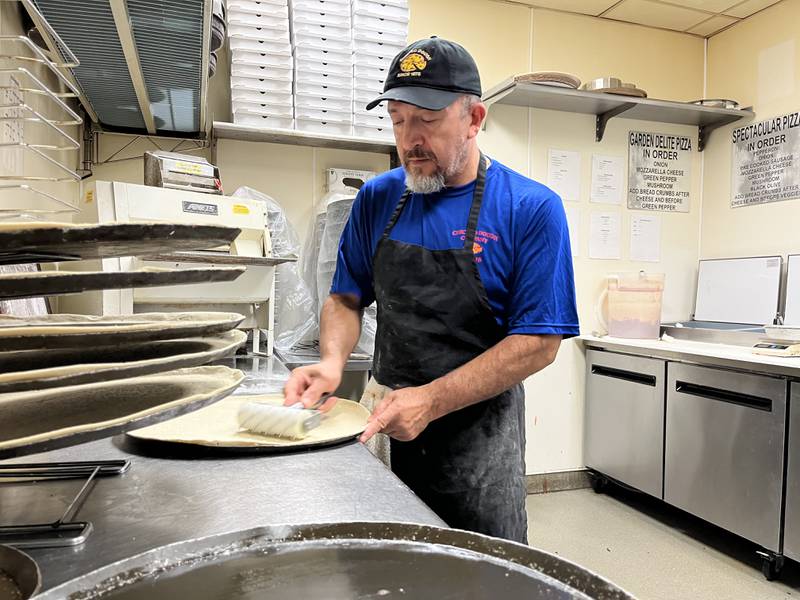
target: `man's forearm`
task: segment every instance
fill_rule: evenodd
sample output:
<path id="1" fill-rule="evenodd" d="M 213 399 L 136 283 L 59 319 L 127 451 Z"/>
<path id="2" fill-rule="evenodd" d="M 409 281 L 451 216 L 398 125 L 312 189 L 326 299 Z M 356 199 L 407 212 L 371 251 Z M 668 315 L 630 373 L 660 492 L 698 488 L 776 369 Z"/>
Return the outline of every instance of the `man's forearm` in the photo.
<path id="1" fill-rule="evenodd" d="M 424 386 L 428 388 L 434 400 L 434 419 L 464 407 L 496 396 L 552 363 L 559 347 L 561 339 L 561 335 L 511 335 L 466 364 Z"/>
<path id="2" fill-rule="evenodd" d="M 361 312 L 357 298 L 348 295 L 332 294 L 326 300 L 323 306 L 320 323 L 320 346 L 321 360 L 325 362 L 334 362 L 343 368 L 349 356 L 359 339 L 361 324 Z"/>

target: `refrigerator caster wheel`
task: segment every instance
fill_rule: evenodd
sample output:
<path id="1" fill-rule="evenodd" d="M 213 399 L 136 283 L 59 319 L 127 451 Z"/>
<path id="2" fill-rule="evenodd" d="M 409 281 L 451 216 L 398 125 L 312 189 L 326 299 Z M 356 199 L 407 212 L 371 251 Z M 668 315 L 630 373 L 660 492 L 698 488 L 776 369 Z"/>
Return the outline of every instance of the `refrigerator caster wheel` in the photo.
<path id="1" fill-rule="evenodd" d="M 590 478 L 590 484 L 595 493 L 599 494 L 605 491 L 609 484 L 608 479 L 598 474 L 591 473 L 589 476 Z"/>
<path id="2" fill-rule="evenodd" d="M 757 553 L 761 559 L 761 572 L 768 581 L 773 581 L 778 579 L 783 566 L 784 559 L 782 555 L 775 554 L 771 552 L 759 551 Z"/>

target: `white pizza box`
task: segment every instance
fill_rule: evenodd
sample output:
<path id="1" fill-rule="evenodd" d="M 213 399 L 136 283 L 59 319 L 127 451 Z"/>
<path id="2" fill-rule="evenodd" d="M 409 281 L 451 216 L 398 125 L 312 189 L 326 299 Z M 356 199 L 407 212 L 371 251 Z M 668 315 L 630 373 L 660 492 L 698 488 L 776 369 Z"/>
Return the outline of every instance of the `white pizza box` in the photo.
<path id="1" fill-rule="evenodd" d="M 352 123 L 348 122 L 334 122 L 305 119 L 295 119 L 295 128 L 299 131 L 327 135 L 352 136 Z"/>
<path id="2" fill-rule="evenodd" d="M 294 118 L 284 118 L 261 114 L 242 111 L 233 114 L 233 118 L 234 124 L 238 124 L 243 125 L 261 128 L 278 129 L 293 129 L 295 124 Z"/>
<path id="3" fill-rule="evenodd" d="M 407 38 L 408 32 L 408 23 L 402 23 L 398 21 L 394 21 L 371 16 L 357 14 L 353 16 L 352 27 L 358 30 L 373 30 L 397 34 Z"/>
<path id="4" fill-rule="evenodd" d="M 228 21 L 229 25 L 234 25 L 247 26 L 257 28 L 284 29 L 288 29 L 289 25 L 289 20 L 287 15 L 274 15 L 257 13 L 234 10 L 230 10 L 228 14 Z"/>
<path id="5" fill-rule="evenodd" d="M 352 100 L 353 94 L 352 86 L 343 87 L 299 79 L 295 81 L 295 94 L 318 96 Z"/>
<path id="6" fill-rule="evenodd" d="M 291 91 L 287 92 L 281 92 L 263 91 L 252 89 L 232 88 L 231 95 L 232 102 L 237 101 L 249 104 L 289 105 L 293 105 L 293 95 Z"/>
<path id="7" fill-rule="evenodd" d="M 407 5 L 397 5 L 386 2 L 379 2 L 372 0 L 353 0 L 352 9 L 353 15 L 360 15 L 393 20 L 403 23 L 408 23 L 410 19 L 410 14 Z"/>
<path id="8" fill-rule="evenodd" d="M 309 47 L 318 49 L 335 51 L 339 52 L 348 51 L 352 51 L 353 44 L 349 36 L 345 39 L 327 37 L 326 35 L 306 34 L 295 31 L 292 37 L 292 44 L 294 48 Z"/>
<path id="9" fill-rule="evenodd" d="M 292 56 L 292 47 L 290 41 L 273 41 L 251 37 L 247 37 L 239 35 L 229 37 L 229 42 L 232 52 L 246 52 L 267 53 L 275 55 L 284 55 Z"/>
<path id="10" fill-rule="evenodd" d="M 395 138 L 392 128 L 377 128 L 366 126 L 356 125 L 354 122 L 353 127 L 353 136 L 390 142 L 395 143 Z"/>
<path id="11" fill-rule="evenodd" d="M 395 55 L 378 55 L 362 53 L 352 54 L 352 61 L 354 65 L 358 65 L 368 67 L 389 69 L 390 68 Z"/>
<path id="12" fill-rule="evenodd" d="M 298 22 L 292 22 L 292 30 L 294 35 L 317 37 L 333 40 L 349 41 L 351 37 L 351 28 L 349 26 L 326 25 Z"/>
<path id="13" fill-rule="evenodd" d="M 350 0 L 292 0 L 291 4 L 292 10 L 300 10 L 326 12 L 340 12 L 345 11 L 350 12 Z"/>
<path id="14" fill-rule="evenodd" d="M 381 110 L 377 107 L 369 112 L 359 110 L 353 112 L 353 124 L 368 127 L 380 128 L 392 130 L 392 123 L 391 119 L 385 110 Z"/>
<path id="15" fill-rule="evenodd" d="M 401 43 L 382 41 L 377 41 L 354 30 L 353 35 L 353 52 L 356 57 L 361 54 L 366 55 L 372 55 L 384 57 L 394 57 L 408 45 L 405 43 Z"/>
<path id="16" fill-rule="evenodd" d="M 250 13 L 260 15 L 275 16 L 288 18 L 289 14 L 287 2 L 265 2 L 250 0 L 228 0 L 227 7 L 229 12 Z"/>
<path id="17" fill-rule="evenodd" d="M 255 27 L 251 25 L 244 24 L 230 23 L 228 29 L 230 36 L 246 38 L 253 40 L 262 40 L 267 42 L 284 43 L 290 43 L 291 41 L 288 25 L 284 28 Z"/>
<path id="18" fill-rule="evenodd" d="M 352 62 L 352 53 L 349 49 L 345 50 L 327 50 L 322 47 L 308 46 L 299 46 L 295 48 L 294 56 L 297 60 L 306 61 L 304 60 L 323 62 L 330 62 L 346 64 Z"/>
<path id="19" fill-rule="evenodd" d="M 347 97 L 327 96 L 296 94 L 294 100 L 295 107 L 314 109 L 321 109 L 344 112 L 350 112 L 352 109 L 352 99 Z"/>
<path id="20" fill-rule="evenodd" d="M 342 74 L 330 73 L 326 73 L 314 71 L 303 71 L 299 69 L 295 71 L 295 81 L 309 84 L 320 85 L 325 85 L 348 90 L 348 95 L 352 97 L 351 89 L 354 84 L 353 76 L 347 73 Z"/>
<path id="21" fill-rule="evenodd" d="M 249 90 L 269 92 L 288 93 L 292 93 L 293 83 L 291 79 L 286 80 L 265 78 L 240 77 L 231 75 L 231 88 L 232 92 L 239 90 Z"/>
<path id="22" fill-rule="evenodd" d="M 399 31 L 384 31 L 367 28 L 353 28 L 352 30 L 354 39 L 370 42 L 376 42 L 390 44 L 401 49 L 407 46 L 407 34 Z"/>
<path id="23" fill-rule="evenodd" d="M 270 66 L 259 66 L 240 63 L 242 62 L 232 62 L 231 67 L 231 77 L 263 79 L 269 79 L 292 82 L 294 78 L 294 71 L 292 67 L 285 68 Z"/>
<path id="24" fill-rule="evenodd" d="M 308 71 L 322 73 L 328 73 L 334 75 L 346 75 L 352 77 L 353 73 L 353 67 L 351 61 L 341 62 L 330 60 L 322 61 L 296 58 L 294 63 L 296 71 Z"/>
<path id="25" fill-rule="evenodd" d="M 227 6 L 229 10 L 234 9 L 249 11 L 256 11 L 262 7 L 269 6 L 283 6 L 288 8 L 288 0 L 227 0 Z"/>
<path id="26" fill-rule="evenodd" d="M 332 5 L 322 9 L 306 9 L 293 7 L 290 16 L 293 23 L 313 23 L 327 25 L 345 25 L 350 26 L 352 19 L 349 7 L 344 5 Z"/>
<path id="27" fill-rule="evenodd" d="M 238 112 L 272 116 L 284 118 L 294 118 L 294 107 L 291 101 L 287 104 L 275 104 L 259 103 L 237 100 L 232 100 L 232 111 L 234 114 Z"/>
<path id="28" fill-rule="evenodd" d="M 389 68 L 380 66 L 366 65 L 358 63 L 353 64 L 353 74 L 355 79 L 360 80 L 380 80 L 385 81 L 389 72 Z"/>
<path id="29" fill-rule="evenodd" d="M 231 63 L 251 66 L 269 68 L 271 67 L 283 69 L 294 69 L 294 62 L 291 54 L 280 54 L 268 52 L 261 53 L 231 49 Z"/>
<path id="30" fill-rule="evenodd" d="M 386 79 L 377 79 L 362 77 L 355 77 L 353 81 L 353 88 L 372 89 L 376 91 L 376 96 L 383 92 Z"/>
<path id="31" fill-rule="evenodd" d="M 408 12 L 409 8 L 408 0 L 352 0 L 352 5 L 355 10 L 356 5 L 361 5 L 367 2 L 371 4 L 377 4 L 383 7 L 394 7 L 402 9 Z"/>

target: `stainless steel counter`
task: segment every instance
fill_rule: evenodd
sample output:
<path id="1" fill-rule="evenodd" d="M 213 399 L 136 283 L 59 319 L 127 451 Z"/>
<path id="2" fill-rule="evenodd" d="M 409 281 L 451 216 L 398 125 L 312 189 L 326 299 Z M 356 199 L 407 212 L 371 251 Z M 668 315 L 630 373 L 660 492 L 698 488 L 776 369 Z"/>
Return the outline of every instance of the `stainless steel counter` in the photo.
<path id="1" fill-rule="evenodd" d="M 85 543 L 78 547 L 29 550 L 43 570 L 43 590 L 108 564 L 167 543 L 265 525 L 355 521 L 398 521 L 443 526 L 443 522 L 358 442 L 316 451 L 276 455 L 188 458 L 164 458 L 136 454 L 123 436 L 13 460 L 9 462 L 79 461 L 130 458 L 132 467 L 122 476 L 100 479 L 74 519 L 91 521 L 95 528 Z M 79 480 L 28 484 L 0 484 L 0 521 L 4 526 L 53 521 L 59 517 L 82 484 Z M 286 376 L 286 370 L 274 359 L 262 359 L 252 364 L 237 358 L 237 366 L 250 371 L 240 392 L 251 393 L 274 391 Z"/>

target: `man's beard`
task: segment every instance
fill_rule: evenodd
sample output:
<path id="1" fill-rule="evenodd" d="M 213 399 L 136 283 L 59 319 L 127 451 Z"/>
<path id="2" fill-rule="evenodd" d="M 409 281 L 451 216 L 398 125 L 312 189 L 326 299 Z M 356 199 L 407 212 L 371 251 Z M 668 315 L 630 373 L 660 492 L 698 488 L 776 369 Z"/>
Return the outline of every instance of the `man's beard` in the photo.
<path id="1" fill-rule="evenodd" d="M 417 146 L 404 155 L 404 165 L 406 185 L 409 190 L 414 193 L 431 194 L 443 190 L 446 186 L 446 181 L 461 171 L 468 160 L 468 145 L 464 139 L 449 164 L 444 167 L 439 164 L 438 160 L 434 154 L 426 152 Z M 437 166 L 433 174 L 425 175 L 420 172 L 413 172 L 407 165 L 407 161 L 414 158 L 428 158 Z"/>

